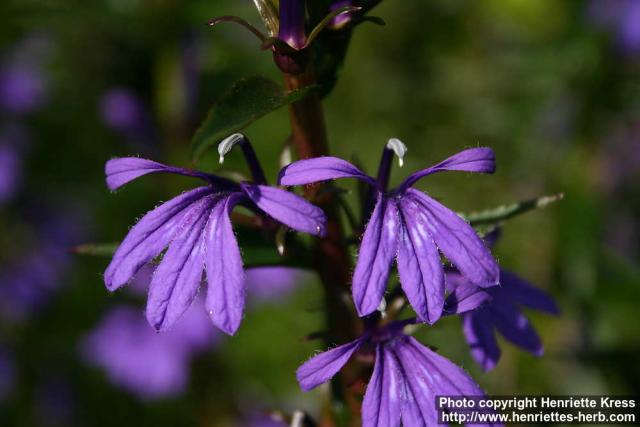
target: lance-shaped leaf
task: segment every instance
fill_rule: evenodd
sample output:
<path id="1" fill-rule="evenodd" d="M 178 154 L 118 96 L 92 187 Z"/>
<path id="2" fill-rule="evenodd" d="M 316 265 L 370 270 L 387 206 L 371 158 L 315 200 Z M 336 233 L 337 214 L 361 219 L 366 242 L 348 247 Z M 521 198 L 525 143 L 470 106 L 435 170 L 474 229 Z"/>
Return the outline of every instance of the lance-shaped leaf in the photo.
<path id="1" fill-rule="evenodd" d="M 243 129 L 261 117 L 284 106 L 300 100 L 315 90 L 318 86 L 311 86 L 295 91 L 287 92 L 273 81 L 260 76 L 255 76 L 237 81 L 222 97 L 209 112 L 207 117 L 193 137 L 192 142 L 192 154 L 195 160 L 209 149 L 213 147 L 224 138 Z"/>
<path id="2" fill-rule="evenodd" d="M 507 205 L 500 206 L 496 208 L 483 211 L 466 214 L 459 214 L 469 222 L 471 226 L 492 225 L 498 224 L 504 221 L 532 210 L 544 208 L 549 205 L 564 198 L 564 193 L 559 193 L 554 195 L 544 196 L 528 200 Z"/>

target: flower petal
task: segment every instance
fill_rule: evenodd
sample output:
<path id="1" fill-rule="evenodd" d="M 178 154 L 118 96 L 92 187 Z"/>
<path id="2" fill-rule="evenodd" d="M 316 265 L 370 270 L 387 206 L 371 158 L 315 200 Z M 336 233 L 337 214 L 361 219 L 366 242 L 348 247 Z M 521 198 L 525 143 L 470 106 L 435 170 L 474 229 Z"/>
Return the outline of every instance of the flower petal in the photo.
<path id="1" fill-rule="evenodd" d="M 354 165 L 344 160 L 334 157 L 325 156 L 296 161 L 286 166 L 280 171 L 278 184 L 287 186 L 311 184 L 317 182 L 341 178 L 354 178 L 362 180 L 375 187 L 375 180 L 365 174 Z"/>
<path id="2" fill-rule="evenodd" d="M 323 210 L 297 195 L 288 191 L 273 187 L 264 185 L 256 185 L 244 183 L 241 186 L 246 195 L 261 209 L 278 221 L 295 230 L 308 233 L 314 235 L 324 236 L 326 232 L 326 216 Z"/>
<path id="3" fill-rule="evenodd" d="M 115 158 L 108 161 L 105 166 L 106 182 L 109 189 L 115 190 L 132 181 L 144 175 L 152 173 L 170 173 L 204 179 L 208 182 L 216 181 L 219 179 L 211 175 L 182 168 L 168 166 L 151 160 L 134 157 L 127 157 L 123 158 Z"/>
<path id="4" fill-rule="evenodd" d="M 171 244 L 154 274 L 149 289 L 146 312 L 148 322 L 158 331 L 167 330 L 188 309 L 196 295 L 200 285 L 204 268 L 204 253 L 205 245 L 204 232 L 213 200 L 207 197 L 198 202 L 197 206 L 193 208 L 185 218 L 179 235 Z"/>
<path id="5" fill-rule="evenodd" d="M 470 347 L 472 356 L 485 372 L 492 370 L 499 361 L 501 354 L 493 329 L 493 320 L 487 315 L 485 307 L 482 309 L 463 315 L 463 331 L 467 342 Z"/>
<path id="6" fill-rule="evenodd" d="M 376 351 L 376 358 L 374 370 L 366 390 L 362 406 L 362 423 L 363 427 L 389 427 L 400 426 L 400 394 L 403 381 L 399 374 L 400 370 L 395 359 L 383 345 L 378 345 Z"/>
<path id="7" fill-rule="evenodd" d="M 543 346 L 540 338 L 533 326 L 527 317 L 515 306 L 505 298 L 501 296 L 494 296 L 494 300 L 488 308 L 487 308 L 492 318 L 494 325 L 506 339 L 510 341 L 517 346 L 536 356 L 542 356 L 543 352 Z"/>
<path id="8" fill-rule="evenodd" d="M 422 418 L 421 423 L 409 423 L 405 421 L 405 425 L 422 425 L 429 426 L 438 424 L 438 413 L 436 407 L 436 395 L 466 396 L 483 396 L 484 394 L 478 385 L 470 378 L 466 372 L 447 359 L 439 355 L 421 344 L 412 337 L 404 337 L 403 341 L 397 341 L 394 350 L 397 355 L 404 372 L 405 380 L 412 395 L 413 400 L 417 405 Z"/>
<path id="9" fill-rule="evenodd" d="M 199 200 L 212 192 L 211 187 L 200 187 L 184 193 L 155 208 L 144 216 L 138 222 L 129 232 L 114 254 L 111 262 L 105 271 L 104 278 L 107 288 L 112 291 L 128 282 L 142 266 L 159 254 L 166 248 L 177 233 L 185 216 L 196 204 Z"/>
<path id="10" fill-rule="evenodd" d="M 445 289 L 444 274 L 438 250 L 428 232 L 429 226 L 426 218 L 414 203 L 401 202 L 400 206 L 401 222 L 401 234 L 398 253 L 398 269 L 401 285 L 411 305 L 420 319 L 431 324 L 438 320 L 442 313 L 443 309 Z"/>
<path id="11" fill-rule="evenodd" d="M 434 166 L 415 172 L 405 179 L 399 188 L 401 192 L 409 188 L 420 179 L 434 173 L 444 171 L 459 171 L 483 173 L 494 173 L 496 168 L 494 151 L 490 148 L 482 147 L 464 150 L 448 158 Z"/>
<path id="12" fill-rule="evenodd" d="M 501 269 L 501 286 L 500 291 L 504 293 L 511 300 L 530 308 L 556 315 L 560 314 L 560 310 L 554 299 L 549 295 L 513 273 Z"/>
<path id="13" fill-rule="evenodd" d="M 394 202 L 380 195 L 364 233 L 353 278 L 353 297 L 355 305 L 360 316 L 366 315 L 377 309 L 382 301 L 391 265 L 396 254 L 399 225 L 397 208 Z"/>
<path id="14" fill-rule="evenodd" d="M 205 262 L 208 285 L 205 305 L 210 317 L 215 325 L 229 335 L 233 335 L 238 329 L 242 319 L 245 299 L 245 286 L 242 259 L 230 219 L 229 214 L 233 207 L 243 196 L 239 193 L 234 193 L 218 201 L 212 209 L 205 231 L 206 241 L 206 251 Z"/>
<path id="15" fill-rule="evenodd" d="M 429 233 L 439 248 L 444 254 L 470 282 L 482 287 L 488 287 L 496 285 L 499 281 L 499 268 L 495 260 L 482 241 L 468 224 L 454 212 L 444 206 L 433 199 L 414 189 L 409 189 L 403 198 L 403 202 L 408 201 L 415 203 L 427 220 Z"/>
<path id="16" fill-rule="evenodd" d="M 299 385 L 303 391 L 308 391 L 330 380 L 348 361 L 353 354 L 359 349 L 363 342 L 363 337 L 351 342 L 337 347 L 319 354 L 310 359 L 298 368 L 296 375 Z"/>
<path id="17" fill-rule="evenodd" d="M 454 314 L 460 314 L 475 309 L 491 300 L 490 293 L 475 285 L 470 283 L 457 271 L 447 271 L 446 276 L 447 289 L 453 289 L 446 299 L 443 314 L 449 315 Z"/>

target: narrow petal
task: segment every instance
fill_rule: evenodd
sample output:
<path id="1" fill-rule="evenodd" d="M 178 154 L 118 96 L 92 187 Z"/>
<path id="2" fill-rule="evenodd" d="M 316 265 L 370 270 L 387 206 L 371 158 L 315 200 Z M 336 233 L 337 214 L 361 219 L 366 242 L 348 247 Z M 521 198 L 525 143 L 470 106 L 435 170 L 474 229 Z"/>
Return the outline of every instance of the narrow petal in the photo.
<path id="1" fill-rule="evenodd" d="M 444 171 L 458 171 L 482 173 L 494 173 L 496 168 L 495 161 L 495 154 L 491 148 L 483 147 L 464 150 L 448 158 L 434 166 L 418 171 L 410 175 L 400 186 L 401 190 L 406 190 L 414 184 L 420 179 L 434 173 Z"/>
<path id="2" fill-rule="evenodd" d="M 364 233 L 353 278 L 353 298 L 360 317 L 366 315 L 377 309 L 382 301 L 391 265 L 396 254 L 399 225 L 397 209 L 395 203 L 380 195 Z"/>
<path id="3" fill-rule="evenodd" d="M 447 315 L 458 314 L 474 310 L 484 304 L 491 300 L 491 295 L 480 287 L 469 283 L 465 283 L 455 288 L 455 290 L 450 293 L 445 301 L 443 313 Z M 449 277 L 447 274 L 447 281 Z"/>
<path id="4" fill-rule="evenodd" d="M 463 315 L 463 331 L 467 342 L 470 347 L 472 356 L 484 371 L 487 372 L 493 369 L 499 361 L 501 354 L 493 329 L 493 323 L 490 317 L 486 316 L 486 309 L 482 309 Z"/>
<path id="5" fill-rule="evenodd" d="M 363 342 L 362 337 L 352 342 L 337 347 L 319 354 L 310 359 L 298 368 L 296 375 L 299 385 L 303 391 L 308 391 L 326 382 L 336 375 L 340 370 L 348 361 L 353 354 L 359 349 Z"/>
<path id="6" fill-rule="evenodd" d="M 200 187 L 184 193 L 159 206 L 145 215 L 138 222 L 129 232 L 116 251 L 111 262 L 105 271 L 104 278 L 107 288 L 112 291 L 127 283 L 142 266 L 158 255 L 167 247 L 179 230 L 179 227 L 185 216 L 196 204 L 199 200 L 212 192 L 211 187 Z"/>
<path id="7" fill-rule="evenodd" d="M 402 378 L 399 374 L 400 370 L 395 359 L 384 346 L 378 345 L 376 352 L 376 358 L 374 370 L 371 378 L 367 387 L 362 406 L 362 423 L 363 427 L 389 427 L 400 426 L 400 394 L 402 387 Z"/>
<path id="8" fill-rule="evenodd" d="M 278 221 L 295 230 L 315 235 L 324 236 L 326 232 L 326 216 L 323 210 L 297 195 L 288 191 L 269 186 L 243 183 L 241 186 L 246 195 L 261 209 Z"/>
<path id="9" fill-rule="evenodd" d="M 354 178 L 362 180 L 375 187 L 375 180 L 365 174 L 355 166 L 344 160 L 334 157 L 318 157 L 294 162 L 285 167 L 280 171 L 278 184 L 287 186 L 298 185 L 304 185 L 329 180 L 341 178 Z"/>
<path id="10" fill-rule="evenodd" d="M 232 336 L 237 330 L 242 320 L 245 298 L 245 285 L 242 259 L 230 219 L 229 214 L 233 207 L 242 197 L 238 192 L 222 199 L 216 203 L 212 210 L 205 230 L 206 246 L 205 264 L 208 284 L 205 306 L 214 324 L 226 333 Z"/>
<path id="11" fill-rule="evenodd" d="M 560 310 L 554 299 L 544 291 L 538 289 L 527 281 L 512 273 L 501 269 L 501 286 L 500 291 L 513 301 L 533 309 L 556 315 L 560 314 Z"/>
<path id="12" fill-rule="evenodd" d="M 488 308 L 495 326 L 505 338 L 517 346 L 536 356 L 541 356 L 543 353 L 543 346 L 540 338 L 530 321 L 522 312 L 505 298 L 494 296 L 494 300 Z"/>
<path id="13" fill-rule="evenodd" d="M 124 158 L 115 158 L 108 161 L 105 166 L 106 182 L 109 189 L 115 190 L 128 183 L 142 176 L 152 173 L 169 173 L 200 178 L 210 182 L 218 178 L 201 172 L 180 168 L 168 166 L 151 160 L 134 157 L 126 157 Z"/>
<path id="14" fill-rule="evenodd" d="M 401 224 L 401 234 L 398 253 L 398 268 L 401 285 L 411 305 L 420 319 L 431 324 L 438 320 L 442 313 L 444 303 L 445 285 L 443 268 L 437 248 L 428 232 L 429 226 L 426 218 L 414 203 L 400 203 Z"/>
<path id="15" fill-rule="evenodd" d="M 204 198 L 189 213 L 185 218 L 179 235 L 171 244 L 154 274 L 150 285 L 146 311 L 147 319 L 154 328 L 159 331 L 165 330 L 172 326 L 179 317 L 189 308 L 199 289 L 204 268 L 204 229 L 208 219 L 210 207 L 214 201 L 210 198 Z"/>
<path id="16" fill-rule="evenodd" d="M 409 189 L 403 198 L 403 202 L 407 201 L 416 204 L 426 219 L 429 233 L 442 252 L 471 283 L 484 287 L 495 286 L 499 281 L 499 267 L 490 252 L 475 232 L 472 227 L 455 213 L 433 199 L 414 189 Z"/>
<path id="17" fill-rule="evenodd" d="M 403 341 L 397 343 L 394 350 L 403 368 L 408 387 L 420 411 L 423 423 L 415 424 L 404 423 L 408 425 L 422 425 L 429 426 L 438 424 L 438 415 L 436 405 L 436 395 L 468 396 L 483 396 L 484 394 L 480 388 L 469 376 L 465 371 L 447 359 L 439 355 L 421 344 L 412 337 L 405 337 Z"/>

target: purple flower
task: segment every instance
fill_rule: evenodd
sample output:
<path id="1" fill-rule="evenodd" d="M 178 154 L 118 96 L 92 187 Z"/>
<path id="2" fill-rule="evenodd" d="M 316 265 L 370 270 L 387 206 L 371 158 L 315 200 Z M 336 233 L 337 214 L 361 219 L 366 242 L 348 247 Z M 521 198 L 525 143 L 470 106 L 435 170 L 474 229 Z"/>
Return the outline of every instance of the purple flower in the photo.
<path id="1" fill-rule="evenodd" d="M 483 392 L 465 371 L 447 359 L 421 344 L 415 338 L 405 335 L 402 331 L 409 321 L 392 323 L 372 332 L 366 334 L 354 341 L 317 355 L 306 362 L 297 370 L 297 378 L 302 390 L 308 391 L 329 380 L 358 352 L 365 353 L 375 352 L 375 366 L 364 396 L 362 408 L 362 423 L 363 427 L 376 426 L 399 426 L 401 421 L 405 426 L 429 426 L 438 424 L 438 415 L 436 405 L 436 395 L 465 396 L 484 396 Z"/>
<path id="2" fill-rule="evenodd" d="M 0 147 L 0 203 L 3 203 L 12 198 L 19 184 L 21 173 L 21 159 L 19 154 L 15 148 L 8 145 L 2 144 Z"/>
<path id="3" fill-rule="evenodd" d="M 247 140 L 242 135 L 234 135 L 220 145 L 221 157 L 236 144 L 240 144 L 250 165 L 257 183 L 244 182 L 239 184 L 207 173 L 168 166 L 149 160 L 131 157 L 109 160 L 106 165 L 107 186 L 114 190 L 139 177 L 151 173 L 170 173 L 200 178 L 208 184 L 189 191 L 162 204 L 144 216 L 130 231 L 117 250 L 104 275 L 107 288 L 112 291 L 126 284 L 143 266 L 168 248 L 154 275 L 150 286 L 147 307 L 147 320 L 157 330 L 167 330 L 190 305 L 199 289 L 204 270 L 207 274 L 208 285 L 205 305 L 214 324 L 228 334 L 234 334 L 241 323 L 245 299 L 244 275 L 241 255 L 233 230 L 229 214 L 236 205 L 241 204 L 260 216 L 268 223 L 278 221 L 296 230 L 316 235 L 324 235 L 326 218 L 321 209 L 292 193 L 265 184 L 264 175 Z"/>
<path id="4" fill-rule="evenodd" d="M 81 346 L 82 357 L 90 364 L 105 370 L 112 383 L 146 399 L 174 396 L 184 391 L 189 381 L 189 365 L 193 356 L 209 348 L 217 342 L 220 336 L 210 329 L 210 323 L 202 309 L 194 304 L 172 330 L 160 335 L 149 328 L 142 314 L 136 308 L 125 306 L 116 307 L 105 316 L 95 330 L 83 339 Z"/>
<path id="5" fill-rule="evenodd" d="M 115 88 L 106 92 L 102 97 L 100 104 L 100 111 L 101 117 L 104 123 L 115 131 L 126 134 L 139 134 L 141 129 L 145 128 L 147 119 L 144 106 L 139 98 L 130 91 L 122 88 Z"/>
<path id="6" fill-rule="evenodd" d="M 640 52 L 640 24 L 640 2 L 633 0 L 595 0 L 590 3 L 588 11 L 589 17 L 595 24 L 607 28 L 615 34 L 617 44 L 620 49 L 628 53 L 634 54 Z"/>
<path id="7" fill-rule="evenodd" d="M 501 352 L 494 333 L 494 329 L 499 331 L 505 338 L 517 346 L 536 356 L 542 356 L 543 346 L 539 337 L 529 320 L 520 312 L 519 305 L 552 314 L 559 314 L 559 308 L 551 297 L 516 275 L 504 270 L 500 270 L 500 285 L 484 290 L 477 287 L 456 271 L 447 272 L 447 285 L 453 292 L 448 296 L 445 306 L 445 314 L 462 314 L 463 328 L 466 339 L 471 349 L 472 356 L 484 371 L 490 371 L 495 367 L 500 357 Z M 468 303 L 473 301 L 476 306 L 483 300 L 488 302 L 472 312 Z"/>
<path id="8" fill-rule="evenodd" d="M 42 73 L 39 69 L 31 66 L 23 65 L 9 65 L 0 71 L 0 107 L 7 111 L 16 114 L 24 114 L 32 112 L 42 104 L 45 98 L 46 92 L 46 87 Z"/>
<path id="9" fill-rule="evenodd" d="M 365 229 L 353 279 L 353 297 L 358 312 L 362 317 L 376 310 L 382 302 L 392 262 L 396 259 L 402 287 L 409 301 L 421 320 L 432 323 L 441 316 L 444 303 L 445 279 L 439 250 L 455 265 L 470 282 L 482 287 L 493 286 L 498 283 L 499 269 L 490 252 L 469 225 L 455 213 L 425 194 L 411 187 L 422 177 L 441 171 L 461 171 L 491 173 L 495 170 L 494 152 L 488 148 L 467 149 L 429 168 L 415 172 L 408 177 L 395 189 L 387 191 L 391 162 L 394 150 L 401 160 L 407 148 L 398 140 L 391 139 L 384 150 L 377 179 L 366 175 L 347 161 L 333 157 L 322 157 L 294 162 L 283 169 L 280 174 L 280 185 L 301 185 L 337 178 L 356 178 L 368 183 L 374 190 L 375 206 Z"/>
<path id="10" fill-rule="evenodd" d="M 263 302 L 270 301 L 280 301 L 291 293 L 297 284 L 309 279 L 309 273 L 303 270 L 294 268 L 277 266 L 269 266 L 267 267 L 257 267 L 246 270 L 245 279 L 245 285 L 248 290 L 249 294 L 254 300 Z"/>

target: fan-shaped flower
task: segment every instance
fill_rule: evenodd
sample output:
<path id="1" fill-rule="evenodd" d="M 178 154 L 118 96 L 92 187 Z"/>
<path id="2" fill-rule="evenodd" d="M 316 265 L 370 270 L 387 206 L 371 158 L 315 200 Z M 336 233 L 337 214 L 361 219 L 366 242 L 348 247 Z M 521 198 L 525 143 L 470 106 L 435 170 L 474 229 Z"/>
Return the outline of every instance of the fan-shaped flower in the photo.
<path id="1" fill-rule="evenodd" d="M 392 426 L 400 426 L 401 420 L 404 426 L 427 426 L 438 425 L 438 411 L 436 405 L 436 395 L 457 396 L 484 396 L 483 392 L 464 370 L 411 337 L 404 334 L 403 329 L 411 320 L 392 323 L 379 329 L 369 332 L 352 342 L 335 348 L 315 356 L 303 364 L 297 371 L 297 378 L 302 390 L 308 391 L 329 380 L 358 352 L 365 353 L 375 352 L 375 366 L 364 397 L 362 408 L 362 423 L 363 427 Z"/>
<path id="2" fill-rule="evenodd" d="M 158 330 L 164 330 L 171 326 L 191 304 L 198 291 L 205 270 L 208 282 L 205 306 L 214 324 L 228 334 L 233 334 L 238 328 L 242 318 L 245 296 L 242 260 L 229 215 L 235 205 L 242 204 L 269 222 L 275 220 L 293 229 L 315 235 L 324 235 L 326 218 L 322 210 L 293 193 L 263 184 L 264 180 L 260 177 L 257 183 L 244 182 L 239 184 L 207 173 L 168 166 L 150 160 L 129 157 L 110 160 L 106 165 L 107 186 L 114 190 L 141 176 L 152 173 L 170 173 L 200 178 L 208 184 L 184 193 L 162 204 L 141 218 L 121 243 L 104 275 L 107 288 L 112 291 L 129 282 L 139 269 L 168 248 L 155 272 L 150 286 L 147 307 L 147 317 L 150 324 Z M 247 157 L 256 177 L 264 176 L 248 143 L 242 149 L 253 155 Z M 235 142 L 226 145 L 227 151 L 245 137 L 234 134 Z"/>
<path id="3" fill-rule="evenodd" d="M 495 260 L 471 226 L 455 213 L 424 193 L 411 187 L 421 178 L 442 171 L 462 171 L 484 173 L 492 173 L 495 169 L 494 152 L 489 148 L 474 148 L 465 150 L 429 168 L 415 172 L 408 177 L 395 189 L 387 191 L 391 161 L 394 151 L 402 161 L 406 148 L 398 139 L 391 139 L 385 148 L 377 178 L 370 177 L 349 162 L 335 157 L 321 157 L 295 162 L 285 167 L 280 173 L 279 183 L 285 185 L 302 185 L 338 178 L 354 178 L 364 181 L 374 189 L 375 206 L 365 229 L 353 278 L 353 298 L 359 314 L 363 316 L 375 311 L 381 303 L 392 264 L 396 258 L 402 287 L 409 301 L 421 320 L 432 323 L 441 316 L 444 303 L 445 289 L 445 278 L 439 252 L 443 253 L 470 282 L 482 287 L 489 287 L 498 283 L 499 269 Z"/>
<path id="4" fill-rule="evenodd" d="M 559 314 L 559 309 L 552 297 L 511 272 L 500 270 L 500 286 L 482 289 L 471 283 L 457 271 L 447 271 L 447 285 L 452 291 L 445 304 L 445 312 L 460 314 L 465 304 L 457 302 L 484 299 L 488 301 L 475 310 L 462 313 L 463 329 L 467 341 L 471 349 L 471 354 L 484 371 L 490 371 L 495 367 L 501 355 L 501 351 L 496 339 L 494 330 L 498 331 L 509 341 L 526 351 L 536 356 L 543 355 L 543 346 L 540 338 L 529 320 L 520 310 L 519 305 L 551 314 Z"/>

